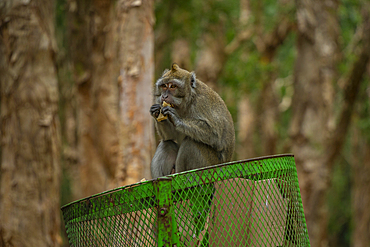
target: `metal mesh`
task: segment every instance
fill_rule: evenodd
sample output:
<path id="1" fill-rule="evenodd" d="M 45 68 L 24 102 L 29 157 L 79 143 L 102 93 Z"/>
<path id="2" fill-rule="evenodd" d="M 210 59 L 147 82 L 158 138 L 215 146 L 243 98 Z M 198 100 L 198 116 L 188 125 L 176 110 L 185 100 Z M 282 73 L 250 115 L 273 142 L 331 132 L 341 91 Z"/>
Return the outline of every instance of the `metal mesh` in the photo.
<path id="1" fill-rule="evenodd" d="M 234 162 L 172 175 L 167 177 L 143 182 L 109 191 L 65 205 L 62 209 L 70 246 L 231 246 L 310 246 L 303 210 L 293 155 L 281 155 Z"/>

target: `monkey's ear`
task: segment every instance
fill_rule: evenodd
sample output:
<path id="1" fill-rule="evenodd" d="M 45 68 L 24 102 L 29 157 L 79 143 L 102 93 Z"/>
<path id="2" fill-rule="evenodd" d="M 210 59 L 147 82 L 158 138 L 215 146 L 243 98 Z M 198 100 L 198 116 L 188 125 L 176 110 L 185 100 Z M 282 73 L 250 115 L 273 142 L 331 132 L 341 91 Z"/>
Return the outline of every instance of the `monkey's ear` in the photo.
<path id="1" fill-rule="evenodd" d="M 191 72 L 190 79 L 190 83 L 192 88 L 196 88 L 196 77 L 195 72 Z"/>
<path id="2" fill-rule="evenodd" d="M 179 66 L 175 63 L 173 63 L 172 66 L 172 70 L 175 71 L 179 69 Z"/>
<path id="3" fill-rule="evenodd" d="M 168 71 L 169 73 L 169 69 L 165 69 L 162 74 L 162 78 Z"/>

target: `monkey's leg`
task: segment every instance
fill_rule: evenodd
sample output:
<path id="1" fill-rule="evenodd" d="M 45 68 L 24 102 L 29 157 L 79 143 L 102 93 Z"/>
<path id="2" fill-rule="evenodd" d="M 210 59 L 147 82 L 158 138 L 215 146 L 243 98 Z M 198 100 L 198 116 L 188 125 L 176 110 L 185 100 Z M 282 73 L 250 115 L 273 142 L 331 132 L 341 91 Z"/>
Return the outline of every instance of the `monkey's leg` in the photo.
<path id="1" fill-rule="evenodd" d="M 204 185 L 201 181 L 197 187 L 203 192 L 187 200 L 191 209 L 189 213 L 188 222 L 184 224 L 189 225 L 190 232 L 186 233 L 196 238 L 203 243 L 208 243 L 209 239 L 208 227 L 207 227 L 211 205 L 214 191 L 214 187 L 213 183 L 205 183 Z M 180 172 L 194 169 L 208 166 L 220 163 L 218 156 L 216 151 L 208 145 L 195 141 L 188 137 L 186 137 L 181 144 L 179 150 L 176 162 L 176 172 Z"/>
<path id="2" fill-rule="evenodd" d="M 178 152 L 178 146 L 175 142 L 171 140 L 166 140 L 168 141 L 161 141 L 158 146 L 157 148 L 154 156 L 151 163 L 151 171 L 152 179 L 153 179 L 171 174 L 171 172 L 175 164 Z"/>
<path id="3" fill-rule="evenodd" d="M 186 137 L 181 144 L 178 153 L 176 161 L 176 173 L 185 171 L 213 165 L 221 163 L 218 157 L 218 154 L 213 148 L 208 145 L 195 141 L 188 137 Z"/>

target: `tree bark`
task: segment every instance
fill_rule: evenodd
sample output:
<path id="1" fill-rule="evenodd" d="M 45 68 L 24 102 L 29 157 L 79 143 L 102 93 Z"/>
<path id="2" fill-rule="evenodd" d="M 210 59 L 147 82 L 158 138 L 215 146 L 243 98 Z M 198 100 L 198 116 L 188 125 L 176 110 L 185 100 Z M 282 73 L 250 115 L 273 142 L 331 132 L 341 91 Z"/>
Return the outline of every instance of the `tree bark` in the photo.
<path id="1" fill-rule="evenodd" d="M 332 84 L 335 79 L 335 69 L 337 57 L 338 24 L 336 19 L 337 1 L 332 0 L 324 1 L 298 1 L 297 8 L 298 30 L 298 51 L 295 70 L 293 106 L 293 117 L 291 122 L 290 131 L 293 145 L 292 150 L 295 155 L 298 173 L 310 240 L 312 246 L 327 246 L 327 216 L 325 204 L 327 191 L 331 181 L 331 174 L 335 159 L 340 152 L 350 123 L 352 110 L 368 58 L 364 59 L 364 52 L 367 48 L 368 38 L 364 39 L 364 48 L 354 65 L 346 84 L 342 109 L 337 127 L 334 123 L 333 112 L 333 93 Z"/>
<path id="2" fill-rule="evenodd" d="M 54 1 L 45 0 L 31 1 L 8 0 L 0 4 L 0 62 L 1 114 L 1 160 L 0 183 L 0 246 L 59 246 L 61 242 L 60 233 L 60 207 L 59 203 L 60 173 L 59 155 L 60 145 L 59 121 L 57 113 L 58 107 L 58 86 L 55 62 L 56 43 L 54 37 Z"/>
<path id="3" fill-rule="evenodd" d="M 117 35 L 114 29 L 115 25 L 114 10 L 114 3 L 109 0 L 95 0 L 92 2 L 93 10 L 93 16 L 91 21 L 92 39 L 93 46 L 91 56 L 94 69 L 91 72 L 92 82 L 91 94 L 93 95 L 92 108 L 94 129 L 92 129 L 93 137 L 106 175 L 108 180 L 114 179 L 119 160 L 118 100 L 118 69 L 116 57 L 117 43 L 116 39 Z M 114 188 L 115 184 L 107 183 L 108 189 Z"/>
<path id="4" fill-rule="evenodd" d="M 246 95 L 242 95 L 241 99 L 239 99 L 238 106 L 237 135 L 237 142 L 236 149 L 237 159 L 244 159 L 251 158 L 256 156 L 256 152 L 253 141 L 253 135 L 255 131 L 256 121 L 256 117 L 255 110 L 251 101 Z M 240 5 L 239 24 L 243 29 L 242 33 L 249 31 L 250 35 L 252 34 L 251 28 L 248 28 L 247 24 L 250 20 L 251 14 L 252 12 L 249 0 L 241 0 Z M 224 48 L 227 55 L 233 52 L 239 47 L 241 42 L 241 38 L 237 37 Z"/>
<path id="5" fill-rule="evenodd" d="M 276 75 L 270 71 L 266 82 L 264 82 L 259 101 L 261 111 L 258 115 L 258 126 L 261 132 L 261 142 L 263 150 L 262 155 L 271 155 L 276 154 L 276 149 L 278 138 L 277 124 L 278 124 L 280 112 L 279 111 L 279 101 L 278 96 L 274 87 L 274 80 L 276 79 Z"/>
<path id="6" fill-rule="evenodd" d="M 237 159 L 244 159 L 256 157 L 256 152 L 253 141 L 254 133 L 255 132 L 256 118 L 252 104 L 248 97 L 244 96 L 238 101 L 238 119 L 237 124 L 238 128 L 237 136 L 238 144 L 236 147 Z"/>
<path id="7" fill-rule="evenodd" d="M 137 182 L 144 177 L 150 179 L 150 162 L 153 151 L 154 137 L 154 131 L 149 111 L 152 101 L 152 87 L 154 72 L 153 41 L 154 8 L 153 1 L 119 1 L 115 3 L 111 1 L 91 1 L 80 0 L 69 1 L 70 21 L 69 28 L 71 32 L 70 44 L 77 90 L 78 159 L 79 163 L 72 184 L 75 199 L 87 196 L 120 186 Z"/>
<path id="8" fill-rule="evenodd" d="M 361 133 L 356 127 L 353 134 L 353 155 L 352 159 L 353 163 L 353 181 L 352 198 L 353 220 L 354 227 L 352 237 L 352 245 L 356 247 L 363 247 L 370 246 L 370 215 L 369 211 L 370 203 L 370 145 L 369 140 L 360 141 L 368 133 Z M 342 108 L 340 119 L 330 146 L 330 150 L 327 155 L 327 160 L 330 166 L 333 166 L 334 160 L 336 155 L 342 148 L 346 132 L 349 127 L 351 116 L 363 76 L 369 70 L 370 62 L 370 4 L 364 6 L 363 16 L 364 22 L 363 21 L 362 40 L 363 46 L 358 58 L 354 63 L 350 74 L 346 82 L 344 95 L 345 103 Z"/>
<path id="9" fill-rule="evenodd" d="M 172 61 L 173 63 L 177 63 L 180 67 L 185 69 L 187 70 L 191 70 L 191 63 L 190 56 L 191 58 L 189 43 L 186 39 L 182 38 L 179 38 L 174 41 L 172 45 L 171 55 Z"/>
<path id="10" fill-rule="evenodd" d="M 362 42 L 363 44 L 357 58 L 353 63 L 347 79 L 345 81 L 343 102 L 339 116 L 337 125 L 327 141 L 322 163 L 320 164 L 319 171 L 327 171 L 330 175 L 337 157 L 341 152 L 352 118 L 352 114 L 363 77 L 369 64 L 370 56 L 370 13 L 368 8 L 363 11 L 364 14 Z M 327 175 L 324 179 L 324 183 L 326 186 L 317 188 L 311 196 L 312 204 L 315 204 L 315 209 L 324 207 L 326 196 L 327 187 L 331 182 L 331 177 Z M 321 211 L 319 210 L 313 212 L 313 219 L 318 219 L 319 224 L 323 227 L 326 227 L 326 219 L 320 215 Z M 319 240 L 321 244 L 326 242 L 327 235 L 321 233 Z M 364 171 L 366 173 L 366 167 Z"/>
<path id="11" fill-rule="evenodd" d="M 120 68 L 119 85 L 119 94 L 120 96 L 119 109 L 122 161 L 119 166 L 116 175 L 116 180 L 119 185 L 124 185 L 138 182 L 143 178 L 149 179 L 151 177 L 150 172 L 150 164 L 154 149 L 154 126 L 149 111 L 152 104 L 152 90 L 154 79 L 154 36 L 153 32 L 154 18 L 154 10 L 153 1 L 149 0 L 133 1 L 124 1 L 122 0 L 118 2 L 118 35 L 119 45 L 118 52 Z"/>
<path id="12" fill-rule="evenodd" d="M 116 44 L 114 24 L 114 4 L 110 1 L 89 1 L 79 0 L 69 2 L 70 20 L 69 26 L 71 31 L 70 38 L 72 59 L 74 66 L 74 76 L 77 88 L 77 100 L 78 158 L 79 164 L 72 183 L 73 198 L 76 199 L 98 193 L 116 187 L 113 182 L 118 164 L 119 143 L 118 126 L 118 104 L 117 65 L 115 61 Z"/>
<path id="13" fill-rule="evenodd" d="M 216 25 L 209 27 L 211 29 L 204 34 L 202 38 L 201 47 L 197 55 L 196 69 L 197 77 L 199 78 L 214 90 L 219 91 L 218 83 L 218 79 L 223 69 L 226 59 L 225 47 L 226 45 L 224 30 L 222 21 Z"/>
<path id="14" fill-rule="evenodd" d="M 353 147 L 352 151 L 353 155 L 352 159 L 353 165 L 353 178 L 352 201 L 353 219 L 353 223 L 352 246 L 357 247 L 365 247 L 370 246 L 370 213 L 369 209 L 370 205 L 370 145 L 368 141 L 363 141 L 362 136 L 363 136 L 358 129 L 355 129 L 352 139 L 354 140 L 352 143 Z"/>
<path id="15" fill-rule="evenodd" d="M 262 91 L 252 113 L 247 105 L 248 101 L 243 97 L 239 104 L 238 139 L 240 143 L 237 147 L 237 151 L 241 158 L 252 153 L 258 153 L 261 155 L 275 154 L 278 138 L 278 134 L 276 126 L 280 116 L 279 105 L 279 101 L 278 96 L 274 87 L 274 83 L 276 79 L 276 73 L 268 71 L 264 78 Z M 252 12 L 249 0 L 242 0 L 240 3 L 240 14 L 239 25 L 243 28 L 235 38 L 225 49 L 226 55 L 234 51 L 245 41 L 249 39 L 253 36 L 255 37 L 255 44 L 258 50 L 261 54 L 261 63 L 266 64 L 273 65 L 276 52 L 283 43 L 294 26 L 287 16 L 281 15 L 280 22 L 276 24 L 273 30 L 269 32 L 265 32 L 259 20 L 253 29 L 247 25 Z M 259 136 L 261 145 L 260 152 L 255 148 L 258 144 L 249 143 L 252 139 L 252 133 L 246 127 L 253 129 Z M 258 12 L 262 9 L 261 3 L 259 3 Z M 247 114 L 246 110 L 250 111 L 247 116 L 241 116 Z M 245 121 L 244 125 L 241 121 Z M 246 149 L 243 151 L 243 146 Z M 257 15 L 255 18 L 258 19 Z M 241 112 L 241 110 L 246 112 Z"/>

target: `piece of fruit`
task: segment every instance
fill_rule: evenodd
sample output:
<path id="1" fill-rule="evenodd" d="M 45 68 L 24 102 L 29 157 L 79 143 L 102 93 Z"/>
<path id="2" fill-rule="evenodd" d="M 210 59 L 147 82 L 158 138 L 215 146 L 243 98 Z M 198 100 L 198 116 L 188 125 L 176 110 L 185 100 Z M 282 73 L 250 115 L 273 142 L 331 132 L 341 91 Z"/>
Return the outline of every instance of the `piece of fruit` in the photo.
<path id="1" fill-rule="evenodd" d="M 164 116 L 161 111 L 158 117 L 157 116 L 157 121 L 159 122 L 164 120 L 167 119 L 167 116 Z M 172 105 L 164 101 L 162 105 L 162 108 L 168 106 L 172 107 Z"/>

